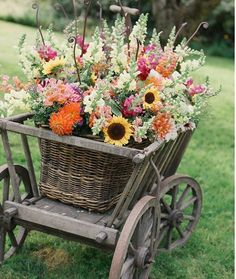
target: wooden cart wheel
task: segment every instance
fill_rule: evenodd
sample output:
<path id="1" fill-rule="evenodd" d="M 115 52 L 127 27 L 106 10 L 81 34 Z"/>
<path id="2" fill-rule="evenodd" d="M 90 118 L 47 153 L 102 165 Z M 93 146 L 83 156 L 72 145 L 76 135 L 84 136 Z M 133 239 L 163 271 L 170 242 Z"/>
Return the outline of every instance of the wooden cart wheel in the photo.
<path id="1" fill-rule="evenodd" d="M 161 251 L 169 251 L 174 249 L 179 246 L 185 244 L 195 228 L 199 220 L 201 212 L 202 204 L 202 193 L 201 189 L 199 185 L 192 177 L 178 175 L 174 175 L 164 180 L 161 185 L 160 201 L 161 209 L 161 222 L 159 238 L 158 243 L 158 249 Z"/>
<path id="2" fill-rule="evenodd" d="M 14 225 L 10 230 L 0 226 L 0 264 L 2 264 L 4 260 L 8 259 L 10 257 L 22 246 L 24 242 L 28 232 L 25 228 L 20 226 Z M 0 167 L 0 186 L 3 181 L 2 196 L 2 203 L 0 203 L 0 216 L 3 212 L 4 202 L 8 200 L 14 201 L 14 196 L 10 182 L 10 178 L 8 168 L 5 164 L 4 166 Z M 15 167 L 18 178 L 18 186 L 21 194 L 22 200 L 33 197 L 32 192 L 28 171 L 24 167 L 17 165 Z"/>
<path id="3" fill-rule="evenodd" d="M 130 279 L 134 278 L 143 279 L 147 279 L 151 270 L 151 266 L 154 261 L 156 240 L 158 236 L 160 223 L 160 207 L 157 206 L 156 198 L 151 196 L 145 196 L 136 204 L 128 217 L 120 235 L 114 254 L 109 275 L 109 279 Z"/>

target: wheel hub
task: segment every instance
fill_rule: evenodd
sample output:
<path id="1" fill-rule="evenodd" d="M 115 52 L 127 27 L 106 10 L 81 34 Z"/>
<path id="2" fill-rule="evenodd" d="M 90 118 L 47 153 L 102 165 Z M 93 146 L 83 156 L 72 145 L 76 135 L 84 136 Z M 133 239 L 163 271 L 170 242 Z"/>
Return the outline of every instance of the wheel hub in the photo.
<path id="1" fill-rule="evenodd" d="M 144 247 L 141 247 L 137 250 L 135 258 L 136 264 L 138 267 L 143 269 L 147 267 L 152 261 L 151 260 L 151 254 L 148 248 Z"/>
<path id="2" fill-rule="evenodd" d="M 177 225 L 181 224 L 183 222 L 184 216 L 183 212 L 179 210 L 175 210 L 171 213 L 169 221 L 171 223 L 169 224 L 175 227 Z"/>

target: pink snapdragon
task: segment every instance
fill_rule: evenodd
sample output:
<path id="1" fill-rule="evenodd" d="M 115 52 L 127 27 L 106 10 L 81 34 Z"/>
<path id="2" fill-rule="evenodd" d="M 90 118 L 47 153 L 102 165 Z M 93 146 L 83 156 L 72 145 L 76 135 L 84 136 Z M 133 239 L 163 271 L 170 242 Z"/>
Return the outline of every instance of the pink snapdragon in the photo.
<path id="1" fill-rule="evenodd" d="M 207 89 L 205 85 L 201 84 L 202 85 L 195 85 L 192 79 L 191 78 L 187 80 L 185 84 L 188 88 L 188 92 L 190 96 L 195 96 L 193 95 L 204 93 L 206 90 Z"/>
<path id="2" fill-rule="evenodd" d="M 124 117 L 135 117 L 143 112 L 142 108 L 139 106 L 134 106 L 134 102 L 136 98 L 135 96 L 131 95 L 125 100 L 122 106 L 122 113 Z"/>
<path id="3" fill-rule="evenodd" d="M 140 79 L 144 81 L 148 76 L 151 70 L 156 68 L 158 64 L 159 59 L 159 55 L 157 54 L 156 47 L 154 44 L 150 44 L 144 48 L 143 56 L 141 56 L 138 60 L 138 71 L 140 72 L 139 77 Z"/>
<path id="4" fill-rule="evenodd" d="M 76 37 L 76 45 L 77 43 L 80 47 L 84 55 L 86 53 L 89 46 L 89 43 L 85 43 L 85 41 L 83 44 L 83 37 L 79 35 Z M 83 51 L 82 49 L 83 47 Z"/>
<path id="5" fill-rule="evenodd" d="M 42 46 L 37 50 L 41 59 L 45 60 L 47 62 L 55 58 L 56 56 L 57 58 L 57 52 L 54 50 L 49 46 L 44 45 Z"/>

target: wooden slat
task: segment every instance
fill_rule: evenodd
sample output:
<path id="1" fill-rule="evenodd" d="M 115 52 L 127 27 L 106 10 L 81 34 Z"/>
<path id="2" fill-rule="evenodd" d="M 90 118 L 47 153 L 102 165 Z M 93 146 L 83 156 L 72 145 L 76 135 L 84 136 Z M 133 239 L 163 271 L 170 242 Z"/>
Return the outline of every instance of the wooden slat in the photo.
<path id="1" fill-rule="evenodd" d="M 17 202 L 21 202 L 21 198 L 18 185 L 19 185 L 19 179 L 17 176 L 13 160 L 8 136 L 7 131 L 2 131 L 1 133 L 3 144 L 4 149 L 8 167 L 11 181 L 13 189 L 15 199 Z"/>
<path id="2" fill-rule="evenodd" d="M 8 121 L 4 119 L 0 119 L 0 128 L 10 131 L 22 134 L 31 136 L 50 140 L 58 142 L 76 146 L 81 147 L 88 149 L 116 155 L 133 159 L 134 156 L 141 153 L 141 151 L 133 148 L 121 147 L 111 145 L 101 142 L 94 141 L 89 139 L 73 136 L 58 136 L 49 130 L 41 128 L 32 127 L 21 124 Z"/>
<path id="3" fill-rule="evenodd" d="M 192 135 L 192 131 L 188 131 L 184 133 L 182 140 L 180 144 L 176 150 L 174 155 L 173 153 L 172 159 L 169 164 L 165 171 L 164 176 L 166 177 L 172 175 L 176 172 L 181 161 L 183 157 L 187 147 L 191 139 Z"/>
<path id="4" fill-rule="evenodd" d="M 11 116 L 6 118 L 5 119 L 9 121 L 18 122 L 20 123 L 26 121 L 27 119 L 31 119 L 32 118 L 34 114 L 32 113 L 23 113 L 25 114 L 20 114 L 15 116 Z"/>
<path id="5" fill-rule="evenodd" d="M 105 232 L 108 236 L 106 240 L 104 240 L 104 245 L 115 245 L 118 235 L 118 231 L 114 229 L 99 225 L 95 224 L 91 224 L 91 223 L 65 216 L 50 212 L 30 206 L 26 206 L 18 203 L 8 201 L 4 204 L 6 209 L 12 208 L 16 208 L 18 211 L 16 218 L 30 223 L 34 223 L 43 227 L 51 228 L 58 231 L 63 232 L 69 233 L 75 235 L 89 239 L 95 240 L 97 235 L 101 232 Z"/>
<path id="6" fill-rule="evenodd" d="M 36 179 L 33 163 L 31 155 L 30 148 L 28 142 L 27 136 L 22 134 L 21 136 L 22 142 L 23 147 L 25 155 L 27 165 L 30 179 L 32 190 L 34 197 L 39 197 L 39 193 L 37 184 Z"/>

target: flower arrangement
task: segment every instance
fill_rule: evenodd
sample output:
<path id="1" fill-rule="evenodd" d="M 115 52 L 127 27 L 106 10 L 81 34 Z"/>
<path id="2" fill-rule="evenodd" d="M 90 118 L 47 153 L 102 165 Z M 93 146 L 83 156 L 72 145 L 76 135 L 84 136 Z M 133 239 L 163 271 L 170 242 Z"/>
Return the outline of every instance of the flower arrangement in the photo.
<path id="1" fill-rule="evenodd" d="M 28 80 L 27 85 L 22 85 L 15 77 L 15 86 L 10 85 L 8 78 L 3 76 L 0 90 L 6 93 L 4 99 L 0 105 L 2 112 L 13 113 L 16 107 L 34 112 L 34 120 L 37 125 L 50 128 L 53 132 L 61 136 L 66 135 L 76 135 L 81 136 L 89 134 L 101 137 L 106 143 L 122 146 L 133 142 L 140 143 L 144 141 L 166 141 L 177 138 L 178 132 L 195 128 L 201 115 L 205 110 L 208 98 L 218 93 L 211 88 L 207 78 L 204 83 L 200 84 L 193 80 L 192 73 L 202 67 L 205 62 L 204 52 L 194 50 L 187 46 L 190 40 L 184 39 L 176 45 L 177 38 L 180 32 L 173 28 L 166 45 L 162 46 L 160 40 L 161 33 L 157 34 L 155 28 L 151 37 L 147 38 L 147 27 L 148 15 L 141 14 L 132 30 L 128 30 L 125 17 L 118 16 L 113 26 L 109 27 L 105 19 L 101 28 L 96 28 L 90 42 L 86 42 L 85 31 L 83 36 L 78 35 L 76 29 L 76 21 L 66 28 L 66 34 L 69 38 L 65 39 L 62 44 L 57 42 L 51 28 L 48 29 L 47 34 L 44 39 L 40 28 L 40 35 L 33 46 L 27 45 L 25 34 L 20 40 L 19 44 L 20 64 Z"/>

